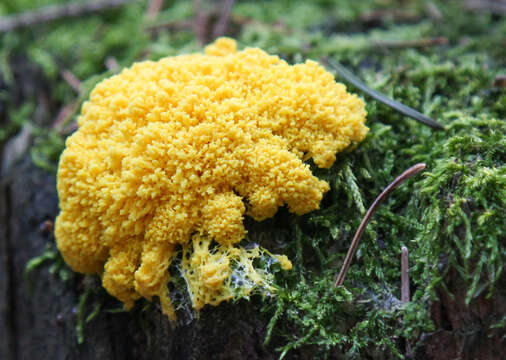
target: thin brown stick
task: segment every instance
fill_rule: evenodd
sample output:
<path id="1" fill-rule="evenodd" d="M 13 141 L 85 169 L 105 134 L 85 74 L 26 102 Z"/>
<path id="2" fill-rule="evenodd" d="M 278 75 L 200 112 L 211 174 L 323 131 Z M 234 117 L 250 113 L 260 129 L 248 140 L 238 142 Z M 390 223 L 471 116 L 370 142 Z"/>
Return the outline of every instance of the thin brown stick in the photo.
<path id="1" fill-rule="evenodd" d="M 464 5 L 468 10 L 486 12 L 499 15 L 506 15 L 506 2 L 502 0 L 497 1 L 489 0 L 468 0 L 464 2 Z"/>
<path id="2" fill-rule="evenodd" d="M 165 0 L 150 0 L 146 13 L 146 17 L 149 19 L 156 19 L 163 5 L 164 1 Z"/>
<path id="3" fill-rule="evenodd" d="M 69 85 L 74 90 L 78 93 L 80 93 L 82 89 L 82 86 L 81 81 L 70 71 L 65 69 L 60 72 L 60 73 L 63 78 Z"/>
<path id="4" fill-rule="evenodd" d="M 208 41 L 208 34 L 210 18 L 208 13 L 203 9 L 203 4 L 201 0 L 193 0 L 194 17 L 194 21 L 193 26 L 195 34 L 198 40 L 201 45 L 205 45 Z"/>
<path id="5" fill-rule="evenodd" d="M 435 21 L 441 21 L 443 18 L 441 12 L 438 7 L 434 2 L 430 1 L 426 2 L 424 7 L 425 11 L 430 18 Z"/>
<path id="6" fill-rule="evenodd" d="M 231 13 L 235 2 L 235 0 L 224 0 L 220 16 L 217 22 L 214 27 L 213 32 L 213 38 L 217 38 L 224 35 L 226 32 L 230 22 Z"/>
<path id="7" fill-rule="evenodd" d="M 105 60 L 105 65 L 108 70 L 111 71 L 115 72 L 119 70 L 120 69 L 120 65 L 116 59 L 116 58 L 112 56 L 108 56 Z"/>
<path id="8" fill-rule="evenodd" d="M 409 254 L 407 246 L 402 246 L 401 251 L 401 303 L 404 304 L 408 303 L 410 300 L 410 295 L 409 272 Z M 408 339 L 406 337 L 405 342 L 405 351 L 407 358 L 412 358 L 412 349 Z"/>
<path id="9" fill-rule="evenodd" d="M 436 37 L 432 38 L 425 38 L 409 40 L 401 41 L 377 40 L 372 43 L 375 47 L 386 48 L 421 48 L 425 47 L 445 45 L 448 43 L 448 39 L 445 37 Z"/>
<path id="10" fill-rule="evenodd" d="M 406 246 L 402 246 L 401 251 L 401 302 L 404 304 L 410 301 L 409 268 L 409 255 L 408 250 Z"/>
<path id="11" fill-rule="evenodd" d="M 155 32 L 164 29 L 171 31 L 186 31 L 194 29 L 194 23 L 195 22 L 186 20 L 184 21 L 174 21 L 152 25 L 147 25 L 145 28 L 146 31 L 150 31 Z"/>
<path id="12" fill-rule="evenodd" d="M 387 10 L 378 10 L 362 14 L 359 18 L 362 22 L 371 22 L 384 21 L 390 19 L 399 22 L 407 22 L 416 21 L 420 19 L 420 15 L 415 12 L 396 9 L 389 9 Z"/>
<path id="13" fill-rule="evenodd" d="M 60 134 L 66 134 L 69 121 L 71 120 L 71 118 L 76 111 L 79 105 L 79 103 L 77 100 L 69 104 L 64 105 L 60 110 L 57 115 L 51 127 L 56 130 Z"/>
<path id="14" fill-rule="evenodd" d="M 73 3 L 51 6 L 43 7 L 34 11 L 29 11 L 19 14 L 0 18 L 0 33 L 10 31 L 17 29 L 35 26 L 44 23 L 64 18 L 77 17 L 121 6 L 128 3 L 139 0 L 105 0 L 101 1 L 95 0 L 87 3 Z"/>
<path id="15" fill-rule="evenodd" d="M 335 281 L 334 286 L 335 287 L 342 285 L 345 279 L 346 275 L 359 244 L 362 235 L 367 225 L 370 221 L 372 216 L 381 202 L 387 197 L 389 193 L 408 179 L 425 169 L 426 165 L 422 163 L 418 163 L 405 171 L 386 187 L 382 192 L 375 200 L 366 213 L 355 234 L 341 269 Z"/>

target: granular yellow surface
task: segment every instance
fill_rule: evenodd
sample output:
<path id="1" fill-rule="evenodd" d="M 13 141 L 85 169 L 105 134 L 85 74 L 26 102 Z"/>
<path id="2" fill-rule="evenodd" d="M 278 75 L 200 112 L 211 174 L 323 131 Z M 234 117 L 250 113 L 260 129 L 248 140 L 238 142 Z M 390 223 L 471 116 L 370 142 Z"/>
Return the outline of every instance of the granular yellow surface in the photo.
<path id="1" fill-rule="evenodd" d="M 104 288 L 130 308 L 138 297 L 158 296 L 165 312 L 174 319 L 168 292 L 169 265 L 180 248 L 188 256 L 184 261 L 190 293 L 197 294 L 192 300 L 194 308 L 199 309 L 205 304 L 217 304 L 231 294 L 222 288 L 229 282 L 232 270 L 231 262 L 250 258 L 251 253 L 234 246 L 246 236 L 243 220 L 245 213 L 258 221 L 271 217 L 285 204 L 292 213 L 301 214 L 317 209 L 324 193 L 329 190 L 329 184 L 313 176 L 305 160 L 311 159 L 320 167 L 329 168 L 335 160 L 335 154 L 366 135 L 364 103 L 355 95 L 347 93 L 344 85 L 335 82 L 333 76 L 312 60 L 293 66 L 256 48 L 237 51 L 235 41 L 223 37 L 206 48 L 205 54 L 194 54 L 141 62 L 98 84 L 84 104 L 78 120 L 79 129 L 68 139 L 58 168 L 58 190 L 61 211 L 56 220 L 55 232 L 58 246 L 65 260 L 76 272 L 101 274 Z M 292 267 L 287 257 L 279 257 L 283 269 Z M 212 252 L 208 249 L 211 241 L 217 242 L 217 250 Z"/>

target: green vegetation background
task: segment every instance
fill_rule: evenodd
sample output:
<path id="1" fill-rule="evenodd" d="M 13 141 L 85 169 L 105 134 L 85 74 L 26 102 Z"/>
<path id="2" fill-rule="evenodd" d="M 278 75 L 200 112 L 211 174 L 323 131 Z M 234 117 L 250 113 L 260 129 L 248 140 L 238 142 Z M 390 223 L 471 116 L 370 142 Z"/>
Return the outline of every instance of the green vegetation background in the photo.
<path id="1" fill-rule="evenodd" d="M 294 263 L 294 271 L 277 275 L 278 297 L 253 300 L 269 320 L 267 341 L 283 356 L 296 347 L 311 346 L 314 356 L 326 357 L 332 349 L 341 348 L 352 358 L 379 353 L 401 357 L 400 339 L 408 339 L 415 348 L 423 333 L 435 330 L 429 314 L 429 303 L 436 299 L 436 291 L 448 291 L 445 279 L 450 270 L 457 273 L 469 307 L 478 296 L 504 296 L 505 224 L 506 196 L 505 139 L 506 94 L 504 84 L 493 80 L 506 72 L 506 21 L 500 15 L 470 11 L 460 1 L 323 0 L 315 1 L 236 1 L 232 10 L 228 34 L 236 38 L 241 48 L 254 45 L 294 63 L 309 59 L 334 58 L 354 72 L 371 87 L 445 124 L 446 131 L 437 131 L 421 125 L 366 97 L 370 133 L 364 143 L 340 155 L 331 170 L 313 169 L 332 186 L 320 210 L 299 218 L 281 210 L 275 218 L 259 225 L 248 221 L 255 234 L 270 239 L 267 246 L 275 253 L 286 253 Z M 0 34 L 0 112 L 5 120 L 0 127 L 0 141 L 4 141 L 28 125 L 35 137 L 31 151 L 34 162 L 49 171 L 55 171 L 58 158 L 80 105 L 96 82 L 119 70 L 107 70 L 106 60 L 114 58 L 122 68 L 136 61 L 203 50 L 194 29 L 195 12 L 191 1 L 167 1 L 155 20 L 144 17 L 147 4 L 142 1 L 84 18 L 62 20 L 33 28 Z M 333 282 L 354 233 L 365 211 L 382 189 L 406 168 L 418 162 L 427 163 L 427 171 L 396 190 L 381 207 L 366 232 L 343 287 L 333 289 Z M 412 302 L 400 305 L 400 253 L 402 244 L 409 248 Z M 7 0 L 0 3 L 0 16 L 64 1 Z M 484 324 L 469 324 L 469 332 L 505 327 L 505 314 L 499 314 Z M 65 70 L 83 82 L 77 92 L 62 75 Z M 215 3 L 206 3 L 204 11 L 212 13 Z M 19 74 L 22 66 L 30 70 L 24 76 Z M 58 117 L 65 108 L 67 115 Z"/>

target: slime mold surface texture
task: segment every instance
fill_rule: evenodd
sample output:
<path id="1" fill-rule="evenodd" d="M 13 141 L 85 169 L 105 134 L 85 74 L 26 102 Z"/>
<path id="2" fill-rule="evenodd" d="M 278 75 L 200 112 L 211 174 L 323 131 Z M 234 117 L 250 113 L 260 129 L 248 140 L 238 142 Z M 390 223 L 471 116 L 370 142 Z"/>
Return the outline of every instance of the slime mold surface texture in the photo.
<path id="1" fill-rule="evenodd" d="M 332 75 L 314 61 L 291 65 L 254 47 L 237 52 L 235 40 L 222 38 L 207 47 L 204 54 L 193 54 L 137 63 L 97 85 L 83 105 L 76 132 L 68 138 L 60 160 L 57 178 L 61 212 L 56 220 L 55 233 L 58 247 L 65 260 L 76 272 L 100 274 L 106 290 L 130 308 L 137 298 L 159 296 L 163 311 L 175 320 L 168 289 L 170 264 L 182 250 L 180 270 L 187 284 L 193 307 L 197 310 L 206 304 L 216 305 L 235 296 L 230 289 L 239 268 L 251 284 L 260 286 L 265 279 L 252 266 L 254 258 L 262 256 L 263 250 L 246 250 L 237 245 L 247 234 L 242 222 L 245 214 L 259 221 L 273 216 L 283 204 L 296 215 L 316 210 L 329 185 L 313 175 L 304 160 L 312 159 L 317 166 L 327 168 L 334 164 L 335 154 L 353 143 L 363 140 L 366 134 L 364 103 L 355 95 L 347 93 L 344 85 L 335 82 Z M 271 256 L 286 270 L 292 266 L 285 256 Z"/>

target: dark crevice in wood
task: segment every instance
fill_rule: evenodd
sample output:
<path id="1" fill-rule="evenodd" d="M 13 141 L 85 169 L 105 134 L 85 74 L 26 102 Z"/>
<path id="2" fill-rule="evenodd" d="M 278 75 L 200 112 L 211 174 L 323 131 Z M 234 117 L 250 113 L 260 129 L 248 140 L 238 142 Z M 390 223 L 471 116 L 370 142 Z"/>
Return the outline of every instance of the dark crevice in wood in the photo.
<path id="1" fill-rule="evenodd" d="M 6 319 L 5 319 L 8 330 L 6 335 L 7 339 L 8 352 L 12 360 L 18 359 L 17 352 L 17 339 L 18 330 L 16 325 L 17 297 L 17 288 L 15 278 L 15 270 L 14 259 L 15 253 L 12 241 L 9 221 L 11 212 L 11 206 L 10 189 L 8 185 L 4 185 L 2 191 L 3 202 L 5 214 L 2 214 L 4 221 L 4 233 L 6 245 L 6 270 L 7 286 L 6 293 L 8 309 L 5 315 Z"/>

